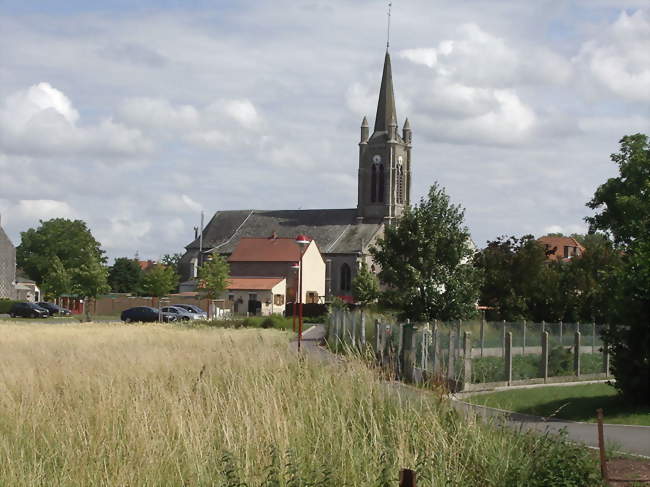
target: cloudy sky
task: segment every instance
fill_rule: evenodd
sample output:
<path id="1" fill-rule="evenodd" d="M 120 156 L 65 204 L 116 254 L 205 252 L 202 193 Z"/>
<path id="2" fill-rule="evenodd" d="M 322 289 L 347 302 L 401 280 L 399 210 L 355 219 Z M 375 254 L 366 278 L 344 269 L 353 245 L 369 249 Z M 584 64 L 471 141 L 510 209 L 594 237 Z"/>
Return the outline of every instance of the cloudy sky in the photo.
<path id="1" fill-rule="evenodd" d="M 85 219 L 110 257 L 138 255 L 157 259 L 161 254 L 179 252 L 191 239 L 202 208 L 208 216 L 218 209 L 272 209 L 356 207 L 356 179 L 359 126 L 364 113 L 374 118 L 386 38 L 386 2 L 373 0 L 179 1 L 0 0 L 0 208 L 3 226 L 17 245 L 22 231 L 37 225 L 39 219 L 64 217 Z M 502 234 L 584 231 L 586 203 L 598 185 L 617 173 L 609 158 L 622 135 L 650 131 L 650 11 L 645 0 L 564 0 L 525 2 L 518 0 L 393 0 L 391 52 L 399 123 L 408 115 L 413 129 L 414 200 L 421 198 L 436 179 L 466 211 L 466 221 L 478 246 Z"/>

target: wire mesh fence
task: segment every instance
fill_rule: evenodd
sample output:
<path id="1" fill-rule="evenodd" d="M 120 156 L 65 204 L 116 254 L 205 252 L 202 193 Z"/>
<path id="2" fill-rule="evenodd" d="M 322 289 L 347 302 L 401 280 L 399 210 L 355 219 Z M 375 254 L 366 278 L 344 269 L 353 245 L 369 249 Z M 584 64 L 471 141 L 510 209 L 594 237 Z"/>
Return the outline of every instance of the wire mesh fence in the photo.
<path id="1" fill-rule="evenodd" d="M 395 318 L 361 311 L 333 310 L 328 319 L 328 343 L 336 351 L 355 349 L 372 350 L 378 362 L 397 377 L 418 381 L 431 379 L 452 381 L 458 388 L 469 389 L 472 385 L 504 382 L 508 384 L 518 381 L 548 381 L 558 377 L 591 378 L 609 375 L 609 358 L 601 337 L 601 328 L 592 323 L 577 323 L 491 322 L 479 320 L 469 321 L 436 321 L 425 323 L 398 322 Z"/>

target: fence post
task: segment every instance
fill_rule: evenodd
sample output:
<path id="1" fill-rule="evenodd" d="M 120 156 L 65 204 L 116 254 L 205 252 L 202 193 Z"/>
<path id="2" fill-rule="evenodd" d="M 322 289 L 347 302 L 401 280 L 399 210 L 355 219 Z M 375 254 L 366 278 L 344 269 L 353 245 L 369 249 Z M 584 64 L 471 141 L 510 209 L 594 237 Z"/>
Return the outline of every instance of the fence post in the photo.
<path id="1" fill-rule="evenodd" d="M 399 487 L 416 487 L 416 475 L 415 471 L 408 469 L 401 469 L 399 476 Z"/>
<path id="2" fill-rule="evenodd" d="M 421 363 L 420 365 L 423 371 L 427 371 L 428 359 L 428 349 L 430 337 L 430 329 L 428 321 L 422 331 L 421 357 Z"/>
<path id="3" fill-rule="evenodd" d="M 381 363 L 383 364 L 383 350 L 381 346 L 382 342 L 381 337 L 381 326 L 379 320 L 375 318 L 375 346 L 376 354 Z"/>
<path id="4" fill-rule="evenodd" d="M 523 332 L 522 341 L 522 355 L 525 355 L 526 353 L 526 336 L 527 324 L 526 320 L 523 320 L 523 325 L 522 334 Z"/>
<path id="5" fill-rule="evenodd" d="M 450 381 L 454 379 L 455 374 L 454 373 L 454 346 L 453 341 L 454 343 L 454 337 L 453 328 L 450 328 L 449 331 L 448 355 L 447 373 L 447 377 Z"/>
<path id="6" fill-rule="evenodd" d="M 408 321 L 402 327 L 401 365 L 400 376 L 409 382 L 414 382 L 415 350 L 414 344 L 415 334 L 414 326 Z"/>
<path id="7" fill-rule="evenodd" d="M 609 377 L 610 369 L 610 363 L 609 350 L 606 342 L 603 342 L 603 372 L 605 373 L 605 377 Z"/>
<path id="8" fill-rule="evenodd" d="M 461 349 L 461 333 L 462 321 L 458 320 L 457 326 L 456 337 L 456 359 L 460 361 Z"/>
<path id="9" fill-rule="evenodd" d="M 502 357 L 505 358 L 505 354 L 506 334 L 506 320 L 503 320 L 502 323 Z"/>
<path id="10" fill-rule="evenodd" d="M 350 330 L 351 346 L 354 347 L 356 343 L 356 323 L 357 321 L 356 316 L 356 312 L 348 312 L 348 313 L 350 320 Z"/>
<path id="11" fill-rule="evenodd" d="M 434 320 L 433 330 L 432 335 L 432 371 L 435 375 L 439 366 L 439 356 L 440 352 L 439 349 L 438 324 L 437 320 Z"/>
<path id="12" fill-rule="evenodd" d="M 468 389 L 472 381 L 472 353 L 471 336 L 471 332 L 464 332 L 463 339 L 463 390 Z"/>
<path id="13" fill-rule="evenodd" d="M 574 371 L 576 376 L 579 377 L 580 375 L 580 351 L 581 333 L 577 330 L 575 334 L 574 349 Z"/>
<path id="14" fill-rule="evenodd" d="M 542 320 L 541 327 L 541 331 L 543 334 L 546 330 L 546 324 L 544 320 Z"/>
<path id="15" fill-rule="evenodd" d="M 542 344 L 541 371 L 540 371 L 545 383 L 548 381 L 549 345 L 549 335 L 546 331 L 541 334 Z"/>
<path id="16" fill-rule="evenodd" d="M 563 336 L 563 322 L 561 319 L 559 322 L 559 328 L 560 342 L 560 346 L 562 346 L 564 345 Z"/>
<path id="17" fill-rule="evenodd" d="M 481 359 L 483 356 L 483 346 L 485 343 L 485 318 L 481 318 Z M 485 312 L 483 312 L 483 316 L 485 316 Z"/>
<path id="18" fill-rule="evenodd" d="M 507 332 L 505 340 L 505 373 L 507 384 L 510 387 L 512 380 L 512 332 Z"/>
<path id="19" fill-rule="evenodd" d="M 365 328 L 366 322 L 366 318 L 365 314 L 362 309 L 361 314 L 360 322 L 361 320 L 360 338 L 360 342 L 361 348 L 365 349 L 366 343 L 366 332 Z"/>

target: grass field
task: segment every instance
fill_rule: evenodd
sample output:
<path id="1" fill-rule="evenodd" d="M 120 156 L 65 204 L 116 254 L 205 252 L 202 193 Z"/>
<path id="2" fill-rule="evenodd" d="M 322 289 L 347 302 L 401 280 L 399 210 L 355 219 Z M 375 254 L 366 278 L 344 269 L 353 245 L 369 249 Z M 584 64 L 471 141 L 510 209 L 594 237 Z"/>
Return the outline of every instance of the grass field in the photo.
<path id="1" fill-rule="evenodd" d="M 604 408 L 605 422 L 617 424 L 629 424 L 650 426 L 650 408 L 636 408 L 629 405 L 617 395 L 616 389 L 607 383 L 569 386 L 561 386 L 520 389 L 472 396 L 467 400 L 472 403 L 529 414 L 547 417 L 552 416 L 564 419 L 593 422 L 595 418 L 595 412 L 597 408 Z"/>
<path id="2" fill-rule="evenodd" d="M 330 366 L 299 358 L 287 348 L 289 334 L 278 330 L 193 328 L 170 325 L 83 324 L 51 325 L 3 323 L 0 332 L 0 485 L 89 485 L 342 486 L 395 486 L 399 468 L 417 468 L 421 485 L 499 486 L 504 485 L 548 485 L 550 477 L 574 480 L 570 485 L 594 485 L 596 471 L 592 456 L 577 447 L 560 440 L 516 433 L 458 417 L 445 400 L 403 401 L 380 382 L 377 373 L 353 358 Z"/>

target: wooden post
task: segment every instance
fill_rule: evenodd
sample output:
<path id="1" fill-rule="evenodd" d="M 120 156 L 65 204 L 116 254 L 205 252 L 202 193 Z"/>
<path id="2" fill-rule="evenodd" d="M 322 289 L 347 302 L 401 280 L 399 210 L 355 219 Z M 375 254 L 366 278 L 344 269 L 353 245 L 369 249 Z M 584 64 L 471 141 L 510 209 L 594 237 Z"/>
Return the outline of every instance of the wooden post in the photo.
<path id="1" fill-rule="evenodd" d="M 506 380 L 508 385 L 511 385 L 512 379 L 512 332 L 508 332 L 506 335 L 505 344 L 505 374 Z"/>
<path id="2" fill-rule="evenodd" d="M 463 339 L 463 376 L 464 374 L 463 383 L 463 390 L 467 389 L 469 385 L 472 381 L 472 351 L 471 336 L 471 332 L 464 332 Z"/>
<path id="3" fill-rule="evenodd" d="M 526 320 L 523 320 L 522 341 L 522 355 L 525 355 L 526 353 L 526 334 L 527 324 Z"/>
<path id="4" fill-rule="evenodd" d="M 439 347 L 438 324 L 437 320 L 434 320 L 432 335 L 432 360 L 431 358 L 432 366 L 432 371 L 435 375 L 439 367 L 440 359 L 439 361 L 440 352 Z"/>
<path id="5" fill-rule="evenodd" d="M 454 335 L 451 327 L 449 333 L 448 353 L 447 376 L 448 380 L 454 380 L 454 344 L 453 346 L 454 339 Z"/>
<path id="6" fill-rule="evenodd" d="M 482 318 L 480 326 L 480 356 L 483 357 L 484 349 L 484 336 L 485 320 L 486 319 Z"/>
<path id="7" fill-rule="evenodd" d="M 576 376 L 579 377 L 580 375 L 580 351 L 581 333 L 577 330 L 575 334 L 574 347 L 574 371 Z"/>
<path id="8" fill-rule="evenodd" d="M 540 373 L 543 377 L 545 384 L 548 380 L 548 369 L 549 349 L 548 344 L 549 346 L 549 335 L 546 331 L 542 333 L 542 346 L 541 369 Z"/>
<path id="9" fill-rule="evenodd" d="M 415 471 L 408 469 L 401 469 L 400 472 L 399 483 L 399 487 L 416 487 L 416 475 Z"/>
<path id="10" fill-rule="evenodd" d="M 598 439 L 600 458 L 601 470 L 601 474 L 604 481 L 607 482 L 608 480 L 607 462 L 605 454 L 604 430 L 603 423 L 603 409 L 600 408 L 596 410 L 597 415 L 598 429 Z"/>

